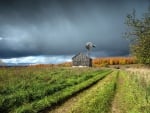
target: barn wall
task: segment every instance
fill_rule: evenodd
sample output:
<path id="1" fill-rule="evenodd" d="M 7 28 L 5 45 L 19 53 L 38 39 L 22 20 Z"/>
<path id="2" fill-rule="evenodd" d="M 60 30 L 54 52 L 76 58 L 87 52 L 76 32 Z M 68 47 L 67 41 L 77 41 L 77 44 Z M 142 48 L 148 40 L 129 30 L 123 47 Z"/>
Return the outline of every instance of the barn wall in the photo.
<path id="1" fill-rule="evenodd" d="M 87 56 L 83 54 L 80 54 L 74 57 L 73 58 L 73 66 L 90 66 L 91 68 L 92 64 L 92 59 L 87 57 Z"/>

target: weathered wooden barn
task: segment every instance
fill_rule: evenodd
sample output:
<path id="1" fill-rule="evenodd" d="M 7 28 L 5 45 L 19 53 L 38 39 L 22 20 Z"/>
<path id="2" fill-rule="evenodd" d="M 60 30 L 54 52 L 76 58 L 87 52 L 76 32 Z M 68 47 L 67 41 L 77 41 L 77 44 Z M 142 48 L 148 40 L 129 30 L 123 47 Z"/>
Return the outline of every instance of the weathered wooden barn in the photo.
<path id="1" fill-rule="evenodd" d="M 85 66 L 92 67 L 92 59 L 87 56 L 86 55 L 82 53 L 79 53 L 73 57 L 72 58 L 72 62 L 73 66 Z"/>

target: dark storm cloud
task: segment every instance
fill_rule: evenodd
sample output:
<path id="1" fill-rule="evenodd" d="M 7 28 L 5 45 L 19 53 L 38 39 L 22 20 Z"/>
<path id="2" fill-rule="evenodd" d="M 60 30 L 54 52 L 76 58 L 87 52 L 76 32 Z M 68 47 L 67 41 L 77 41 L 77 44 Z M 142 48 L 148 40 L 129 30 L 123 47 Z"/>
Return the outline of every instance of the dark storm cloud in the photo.
<path id="1" fill-rule="evenodd" d="M 125 27 L 124 23 L 125 19 L 127 13 L 131 12 L 134 7 L 139 15 L 146 10 L 149 3 L 148 0 L 100 0 L 1 0 L 0 3 L 0 58 L 19 57 L 23 56 L 44 55 L 64 55 L 75 54 L 80 51 L 82 52 L 86 51 L 84 46 L 86 42 L 90 41 L 97 45 L 96 49 L 93 49 L 95 55 L 97 56 L 102 55 L 109 56 L 119 56 L 128 54 L 128 43 L 122 37 L 122 33 L 125 32 Z"/>

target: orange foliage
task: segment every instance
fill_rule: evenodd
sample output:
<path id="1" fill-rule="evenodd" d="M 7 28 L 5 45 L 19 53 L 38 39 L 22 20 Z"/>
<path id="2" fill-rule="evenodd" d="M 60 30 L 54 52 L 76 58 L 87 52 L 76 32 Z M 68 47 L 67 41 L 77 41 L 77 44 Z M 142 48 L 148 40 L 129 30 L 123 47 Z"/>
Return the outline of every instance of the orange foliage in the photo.
<path id="1" fill-rule="evenodd" d="M 103 58 L 97 58 L 93 59 L 93 66 L 100 66 L 115 65 L 122 65 L 129 64 L 133 64 L 137 63 L 137 62 L 136 58 L 132 57 L 105 57 Z"/>

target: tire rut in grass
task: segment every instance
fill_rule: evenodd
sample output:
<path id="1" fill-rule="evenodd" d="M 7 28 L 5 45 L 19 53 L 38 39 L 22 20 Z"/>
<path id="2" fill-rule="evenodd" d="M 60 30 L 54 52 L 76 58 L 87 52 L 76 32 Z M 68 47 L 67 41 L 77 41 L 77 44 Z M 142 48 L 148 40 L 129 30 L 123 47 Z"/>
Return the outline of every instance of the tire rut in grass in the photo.
<path id="1" fill-rule="evenodd" d="M 69 98 L 70 98 L 75 94 L 80 93 L 78 92 L 82 91 L 98 81 L 113 71 L 110 70 L 105 70 L 107 71 L 103 71 L 99 74 L 95 74 L 97 75 L 92 78 L 71 87 L 68 87 L 64 89 L 61 91 L 59 91 L 52 95 L 44 97 L 43 99 L 36 101 L 33 102 L 28 104 L 25 104 L 14 110 L 14 112 L 18 112 L 23 113 L 27 112 L 31 111 L 29 112 L 34 112 L 36 113 L 44 110 L 45 112 L 45 108 L 50 108 L 59 104 L 65 101 Z"/>
<path id="2" fill-rule="evenodd" d="M 117 77 L 116 89 L 113 101 L 112 100 L 112 104 L 111 113 L 121 113 L 120 109 L 119 111 L 118 97 L 119 96 L 118 89 L 119 89 L 121 84 L 123 83 L 123 79 L 120 77 L 119 76 L 119 71 Z"/>
<path id="3" fill-rule="evenodd" d="M 74 106 L 78 105 L 78 104 L 82 98 L 85 98 L 86 96 L 87 100 L 89 96 L 90 98 L 91 94 L 89 93 L 93 92 L 97 92 L 97 91 L 101 86 L 102 83 L 106 82 L 109 77 L 108 76 L 110 75 L 107 75 L 104 79 L 100 80 L 95 84 L 93 85 L 89 88 L 77 94 L 71 98 L 69 99 L 65 102 L 59 106 L 56 106 L 52 109 L 48 111 L 44 111 L 43 113 L 70 113 L 74 111 L 72 111 L 74 107 Z"/>
<path id="4" fill-rule="evenodd" d="M 94 82 L 89 86 L 74 94 L 70 97 L 66 98 L 65 100 L 60 102 L 61 103 L 58 103 L 52 107 L 48 108 L 47 109 L 40 112 L 41 113 L 69 113 L 70 108 L 73 107 L 74 103 L 75 103 L 82 97 L 84 97 L 82 96 L 86 93 L 92 88 L 96 85 L 107 76 L 110 74 L 110 72 L 108 75 L 104 76 L 97 81 Z"/>

